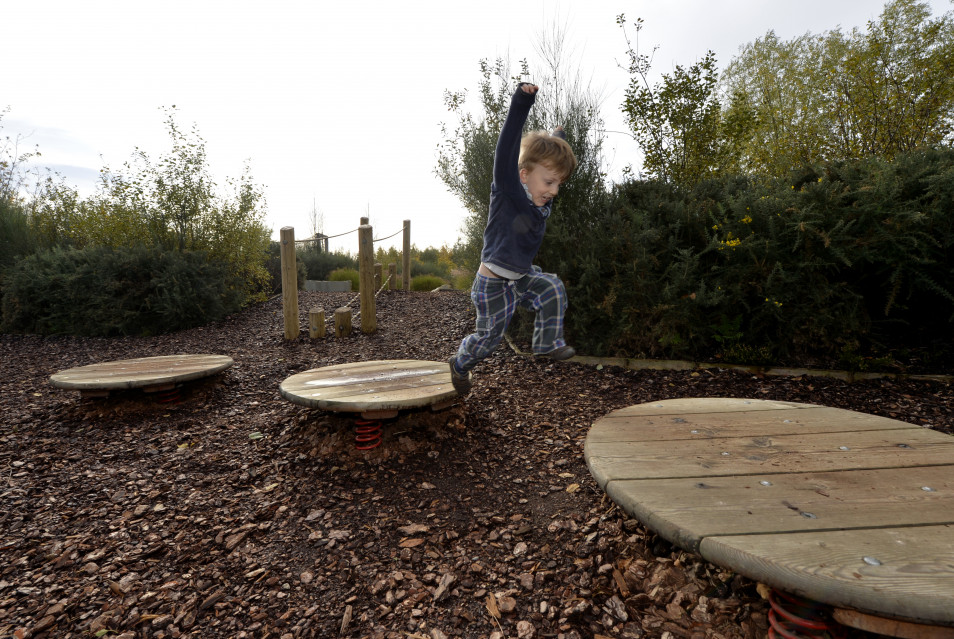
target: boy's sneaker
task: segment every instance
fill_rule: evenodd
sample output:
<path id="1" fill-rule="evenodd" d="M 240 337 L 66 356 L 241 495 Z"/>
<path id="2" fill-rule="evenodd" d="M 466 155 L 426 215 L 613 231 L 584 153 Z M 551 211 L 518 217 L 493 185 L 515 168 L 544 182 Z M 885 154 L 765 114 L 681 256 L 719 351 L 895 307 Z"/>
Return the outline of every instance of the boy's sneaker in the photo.
<path id="1" fill-rule="evenodd" d="M 576 354 L 575 349 L 571 346 L 565 345 L 547 353 L 543 356 L 555 360 L 560 361 L 568 359 L 572 357 Z"/>
<path id="2" fill-rule="evenodd" d="M 452 384 L 456 392 L 461 396 L 466 396 L 470 391 L 472 387 L 471 376 L 470 372 L 463 374 L 458 373 L 455 366 L 456 360 L 456 356 L 450 357 L 449 364 Z"/>

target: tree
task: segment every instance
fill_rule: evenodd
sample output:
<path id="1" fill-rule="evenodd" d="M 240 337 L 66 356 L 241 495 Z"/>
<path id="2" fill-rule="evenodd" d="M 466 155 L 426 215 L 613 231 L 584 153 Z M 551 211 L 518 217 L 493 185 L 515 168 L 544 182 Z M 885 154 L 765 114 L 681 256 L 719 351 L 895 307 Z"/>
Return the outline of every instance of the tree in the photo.
<path id="1" fill-rule="evenodd" d="M 747 45 L 723 72 L 720 87 L 724 94 L 734 95 L 754 116 L 752 130 L 737 142 L 741 155 L 740 164 L 755 173 L 780 177 L 790 170 L 827 161 L 879 156 L 889 159 L 897 154 L 918 148 L 951 145 L 954 105 L 954 21 L 950 12 L 933 21 L 927 4 L 916 0 L 893 0 L 886 5 L 878 21 L 869 22 L 866 31 L 855 29 L 847 35 L 836 29 L 816 36 L 810 33 L 781 42 L 773 32 Z"/>
<path id="2" fill-rule="evenodd" d="M 743 108 L 745 95 L 734 96 L 735 107 L 724 114 L 717 92 L 718 72 L 714 53 L 710 50 L 702 60 L 688 67 L 677 65 L 671 74 L 663 74 L 661 82 L 653 85 L 649 81 L 653 55 L 639 52 L 638 38 L 643 26 L 642 18 L 635 21 L 636 43 L 626 35 L 628 64 L 626 68 L 631 75 L 622 107 L 630 128 L 644 155 L 643 168 L 648 176 L 686 187 L 739 168 L 733 142 L 744 136 L 751 118 L 751 110 Z M 626 16 L 622 14 L 617 17 L 617 22 L 626 34 Z"/>
<path id="3" fill-rule="evenodd" d="M 324 212 L 318 206 L 313 198 L 313 203 L 308 215 L 311 237 L 317 239 L 319 235 L 324 233 L 325 221 Z M 314 248 L 319 251 L 327 248 L 327 238 L 323 243 L 317 241 L 313 243 Z"/>
<path id="4" fill-rule="evenodd" d="M 499 58 L 492 64 L 486 59 L 479 60 L 480 78 L 478 85 L 482 117 L 476 117 L 466 110 L 467 91 L 445 91 L 444 100 L 448 110 L 458 118 L 457 128 L 450 134 L 446 124 L 441 125 L 443 140 L 438 147 L 438 164 L 435 172 L 469 213 L 464 222 L 462 256 L 464 263 L 476 270 L 480 257 L 482 238 L 488 212 L 493 169 L 493 157 L 497 139 L 507 111 L 511 89 L 518 80 L 509 76 L 509 61 Z"/>
<path id="5" fill-rule="evenodd" d="M 857 158 L 869 156 L 894 157 L 897 153 L 952 143 L 952 119 L 954 112 L 954 21 L 950 12 L 932 21 L 928 4 L 911 0 L 895 0 L 886 5 L 879 22 L 869 22 L 866 34 L 855 29 L 844 45 L 845 55 L 838 73 L 833 79 L 834 112 L 833 147 L 839 158 Z"/>
<path id="6" fill-rule="evenodd" d="M 749 45 L 743 53 L 744 65 L 739 58 L 733 60 L 722 75 L 721 86 L 724 92 L 736 96 L 729 113 L 742 105 L 751 112 L 751 126 L 746 135 L 736 139 L 736 148 L 740 156 L 738 163 L 745 171 L 781 175 L 793 168 L 823 161 L 827 153 L 817 142 L 826 137 L 828 113 L 831 109 L 830 98 L 822 88 L 834 71 L 832 54 L 821 38 L 808 34 L 782 43 L 772 30 L 765 37 Z M 812 61 L 803 66 L 802 61 Z"/>
<path id="7" fill-rule="evenodd" d="M 35 239 L 30 231 L 28 214 L 24 204 L 23 190 L 29 181 L 26 165 L 32 157 L 39 155 L 39 151 L 27 152 L 19 152 L 20 135 L 15 138 L 5 135 L 0 141 L 0 271 L 14 264 L 21 255 L 32 253 L 35 247 Z M 0 128 L 2 128 L 2 120 L 9 108 L 0 110 Z"/>

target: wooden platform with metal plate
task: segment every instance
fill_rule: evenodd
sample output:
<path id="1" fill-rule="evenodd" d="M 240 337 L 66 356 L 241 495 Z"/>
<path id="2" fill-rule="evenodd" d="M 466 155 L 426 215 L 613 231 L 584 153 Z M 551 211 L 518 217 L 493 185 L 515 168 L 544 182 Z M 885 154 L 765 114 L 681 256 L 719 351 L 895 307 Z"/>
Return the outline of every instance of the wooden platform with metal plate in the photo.
<path id="1" fill-rule="evenodd" d="M 141 388 L 146 392 L 159 392 L 172 390 L 181 383 L 210 376 L 225 370 L 234 364 L 232 358 L 220 355 L 204 354 L 179 354 L 102 362 L 69 369 L 53 374 L 50 378 L 51 384 L 58 388 L 80 391 L 82 397 L 103 397 L 113 390 Z"/>
<path id="2" fill-rule="evenodd" d="M 790 402 L 723 398 L 688 398 L 639 404 L 612 412 L 593 424 L 586 439 L 584 457 L 599 486 L 625 511 L 669 541 L 708 560 L 785 593 L 830 606 L 833 622 L 890 636 L 932 639 L 954 639 L 954 437 L 901 421 L 835 408 Z"/>
<path id="3" fill-rule="evenodd" d="M 452 405 L 458 396 L 451 383 L 449 365 L 445 362 L 410 360 L 378 360 L 335 365 L 312 369 L 290 376 L 280 384 L 280 394 L 293 403 L 329 411 L 356 413 L 367 419 L 386 419 L 396 416 L 399 410 L 426 407 L 438 410 Z"/>

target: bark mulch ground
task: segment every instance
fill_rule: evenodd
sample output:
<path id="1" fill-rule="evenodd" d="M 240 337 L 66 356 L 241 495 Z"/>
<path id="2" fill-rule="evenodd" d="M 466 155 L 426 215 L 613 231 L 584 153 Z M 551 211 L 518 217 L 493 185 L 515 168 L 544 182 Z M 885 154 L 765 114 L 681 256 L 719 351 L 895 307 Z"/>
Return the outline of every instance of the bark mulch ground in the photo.
<path id="1" fill-rule="evenodd" d="M 464 402 L 444 412 L 412 411 L 385 425 L 383 446 L 369 452 L 355 450 L 351 418 L 292 405 L 278 395 L 281 380 L 310 368 L 370 359 L 446 360 L 472 326 L 473 313 L 467 292 L 385 293 L 378 296 L 378 332 L 341 338 L 283 340 L 280 298 L 213 325 L 159 337 L 106 339 L 0 335 L 0 637 L 243 638 L 353 637 L 435 639 L 451 637 L 588 638 L 764 638 L 767 607 L 754 583 L 671 546 L 619 511 L 594 484 L 583 462 L 582 447 L 589 425 L 609 411 L 636 403 L 679 397 L 731 396 L 818 403 L 891 417 L 951 433 L 954 425 L 954 390 L 948 383 L 887 381 L 848 382 L 819 378 L 765 378 L 728 370 L 659 372 L 533 360 L 502 348 L 476 370 L 474 391 Z M 49 385 L 51 373 L 92 362 L 178 353 L 211 353 L 231 356 L 236 364 L 221 375 L 185 385 L 178 403 L 162 403 L 140 391 L 123 391 L 95 401 Z M 302 293 L 302 320 L 313 305 L 333 309 L 349 301 L 351 294 Z"/>

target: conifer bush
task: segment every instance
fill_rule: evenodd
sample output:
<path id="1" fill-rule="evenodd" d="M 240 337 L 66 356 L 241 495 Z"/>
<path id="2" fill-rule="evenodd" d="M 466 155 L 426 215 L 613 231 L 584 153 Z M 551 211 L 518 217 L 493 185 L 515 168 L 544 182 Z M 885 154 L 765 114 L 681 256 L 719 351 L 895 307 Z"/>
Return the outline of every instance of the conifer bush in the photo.
<path id="1" fill-rule="evenodd" d="M 218 320 L 240 309 L 244 299 L 241 286 L 229 272 L 228 264 L 209 260 L 204 252 L 166 251 L 150 248 L 113 249 L 103 246 L 83 249 L 57 249 L 37 252 L 7 271 L 2 303 L 2 328 L 4 332 L 83 335 L 90 336 L 151 335 L 189 328 Z"/>
<path id="2" fill-rule="evenodd" d="M 360 291 L 360 275 L 357 269 L 351 268 L 340 268 L 331 272 L 328 276 L 328 281 L 351 281 L 351 291 Z"/>
<path id="3" fill-rule="evenodd" d="M 412 278 L 410 285 L 412 291 L 431 291 L 442 286 L 446 283 L 442 278 L 431 275 L 420 275 Z"/>
<path id="4" fill-rule="evenodd" d="M 21 256 L 31 254 L 35 249 L 36 242 L 30 232 L 28 216 L 22 207 L 17 203 L 9 199 L 0 198 L 0 272 L 14 264 Z"/>
<path id="5" fill-rule="evenodd" d="M 308 280 L 327 280 L 330 273 L 338 269 L 357 269 L 357 258 L 348 253 L 330 252 L 317 250 L 312 246 L 297 252 L 305 266 Z"/>
<path id="6" fill-rule="evenodd" d="M 878 355 L 890 350 L 916 349 L 951 358 L 950 336 L 954 319 L 954 150 L 916 151 L 890 161 L 871 159 L 804 168 L 776 181 L 726 177 L 699 183 L 689 192 L 657 181 L 631 181 L 614 187 L 600 206 L 551 217 L 548 234 L 537 260 L 544 270 L 560 274 L 567 286 L 571 308 L 567 318 L 567 338 L 586 354 L 637 357 L 667 357 L 764 363 L 820 358 L 831 360 L 860 353 Z"/>

